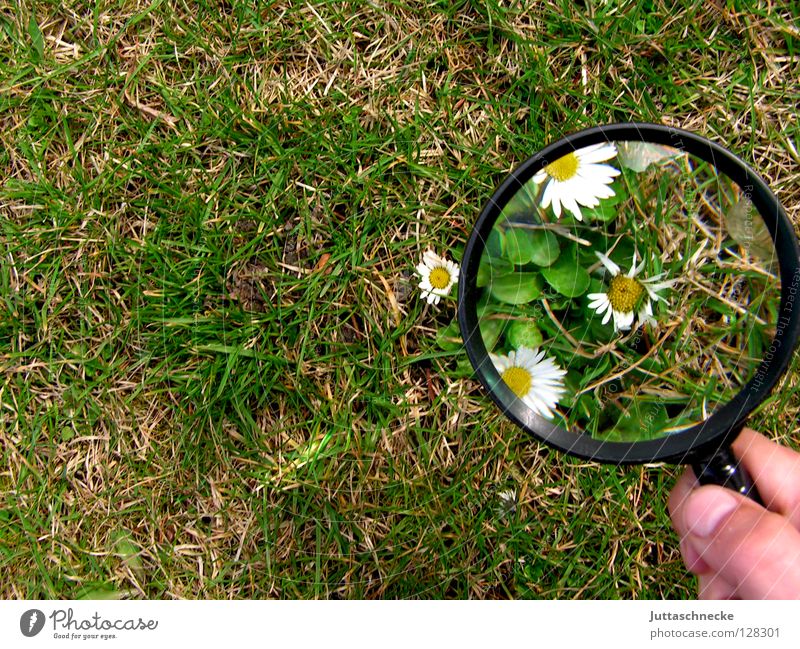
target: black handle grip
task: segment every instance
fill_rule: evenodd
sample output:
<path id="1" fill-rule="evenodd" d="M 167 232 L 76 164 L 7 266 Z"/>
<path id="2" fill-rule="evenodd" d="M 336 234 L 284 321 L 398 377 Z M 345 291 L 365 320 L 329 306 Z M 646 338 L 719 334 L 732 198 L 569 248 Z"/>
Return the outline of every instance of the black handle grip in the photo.
<path id="1" fill-rule="evenodd" d="M 729 447 L 722 447 L 709 456 L 696 459 L 690 464 L 701 485 L 710 484 L 722 486 L 733 490 L 748 497 L 759 504 L 763 504 L 755 485 L 747 471 L 740 464 Z"/>

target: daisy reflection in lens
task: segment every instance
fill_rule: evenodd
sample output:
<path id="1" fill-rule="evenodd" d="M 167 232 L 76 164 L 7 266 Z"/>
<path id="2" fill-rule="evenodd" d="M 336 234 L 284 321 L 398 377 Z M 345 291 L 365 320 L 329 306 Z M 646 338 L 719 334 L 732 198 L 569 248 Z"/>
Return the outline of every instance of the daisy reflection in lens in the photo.
<path id="1" fill-rule="evenodd" d="M 534 412 L 549 419 L 553 418 L 552 410 L 565 392 L 563 380 L 566 372 L 542 351 L 537 348 L 531 349 L 524 346 L 505 355 L 490 354 L 493 363 L 504 382 L 519 399 Z"/>
<path id="2" fill-rule="evenodd" d="M 617 150 L 614 144 L 609 143 L 605 144 L 601 143 L 580 149 L 570 153 L 547 165 L 532 178 L 536 185 L 546 182 L 540 204 L 544 210 L 551 205 L 556 218 L 561 216 L 562 206 L 578 220 L 582 220 L 583 216 L 579 206 L 594 208 L 600 205 L 600 199 L 607 198 L 616 195 L 610 185 L 615 177 L 621 174 L 619 170 L 607 164 L 599 164 L 617 156 Z"/>
<path id="3" fill-rule="evenodd" d="M 589 294 L 589 308 L 604 316 L 601 324 L 607 324 L 613 317 L 614 331 L 625 331 L 630 330 L 637 314 L 640 323 L 654 323 L 652 303 L 666 300 L 656 292 L 671 287 L 675 280 L 659 281 L 666 273 L 660 273 L 648 279 L 637 278 L 645 267 L 644 260 L 637 268 L 635 252 L 630 270 L 626 275 L 622 273 L 620 267 L 605 254 L 596 252 L 597 257 L 612 276 L 606 292 Z"/>

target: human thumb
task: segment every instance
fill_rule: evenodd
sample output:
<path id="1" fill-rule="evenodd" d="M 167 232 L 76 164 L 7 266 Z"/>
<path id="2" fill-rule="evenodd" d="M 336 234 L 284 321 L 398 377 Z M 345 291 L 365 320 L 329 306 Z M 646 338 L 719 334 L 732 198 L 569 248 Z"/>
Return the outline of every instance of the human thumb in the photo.
<path id="1" fill-rule="evenodd" d="M 686 540 L 715 573 L 732 585 L 737 596 L 746 599 L 800 599 L 800 532 L 784 517 L 768 511 L 752 501 L 728 489 L 709 485 L 693 490 L 688 496 L 683 508 L 684 525 L 688 532 Z"/>

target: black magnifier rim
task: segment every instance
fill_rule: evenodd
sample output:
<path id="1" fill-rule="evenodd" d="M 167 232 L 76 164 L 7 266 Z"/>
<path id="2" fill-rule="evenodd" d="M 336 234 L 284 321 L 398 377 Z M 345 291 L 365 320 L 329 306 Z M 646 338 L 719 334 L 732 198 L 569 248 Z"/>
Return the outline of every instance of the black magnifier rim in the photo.
<path id="1" fill-rule="evenodd" d="M 713 451 L 732 442 L 749 413 L 762 402 L 789 364 L 800 330 L 800 250 L 794 228 L 777 199 L 759 175 L 735 155 L 710 140 L 684 130 L 649 123 L 617 123 L 590 128 L 562 138 L 526 160 L 508 176 L 485 206 L 474 227 L 464 252 L 458 296 L 458 319 L 467 354 L 479 380 L 494 401 L 511 420 L 536 438 L 557 449 L 582 458 L 606 463 L 629 464 L 648 462 L 684 462 Z M 733 399 L 700 424 L 680 433 L 642 442 L 609 442 L 571 432 L 531 412 L 504 384 L 490 359 L 480 334 L 477 306 L 479 290 L 476 284 L 477 272 L 485 241 L 505 205 L 519 188 L 547 164 L 575 150 L 595 144 L 621 141 L 640 141 L 674 147 L 714 165 L 718 172 L 725 174 L 745 191 L 765 223 L 773 240 L 778 259 L 781 283 L 781 300 L 776 334 L 768 351 L 752 378 Z"/>

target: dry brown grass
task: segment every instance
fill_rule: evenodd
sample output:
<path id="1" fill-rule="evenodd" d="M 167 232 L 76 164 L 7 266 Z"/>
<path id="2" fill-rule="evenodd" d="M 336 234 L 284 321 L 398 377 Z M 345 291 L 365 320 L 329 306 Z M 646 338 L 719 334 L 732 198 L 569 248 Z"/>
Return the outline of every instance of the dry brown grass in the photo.
<path id="1" fill-rule="evenodd" d="M 792 15 L 765 1 L 747 11 L 668 6 L 599 8 L 543 3 L 333 5 L 279 1 L 254 12 L 244 2 L 91 4 L 77 0 L 59 5 L 37 2 L 0 7 L 1 281 L 0 326 L 0 445 L 2 449 L 0 545 L 4 597 L 558 597 L 683 597 L 691 593 L 663 507 L 672 472 L 662 467 L 611 470 L 557 456 L 524 438 L 492 411 L 454 356 L 438 355 L 432 335 L 453 313 L 421 308 L 410 274 L 421 250 L 462 245 L 480 208 L 504 174 L 545 143 L 587 125 L 635 119 L 689 128 L 726 144 L 764 174 L 796 223 L 800 213 L 797 141 L 798 65 L 786 42 L 799 36 Z M 788 443 L 799 441 L 797 374 L 792 373 L 756 422 Z M 519 497 L 514 518 L 496 514 L 497 493 L 513 486 Z M 31 18 L 43 38 L 39 56 Z"/>

